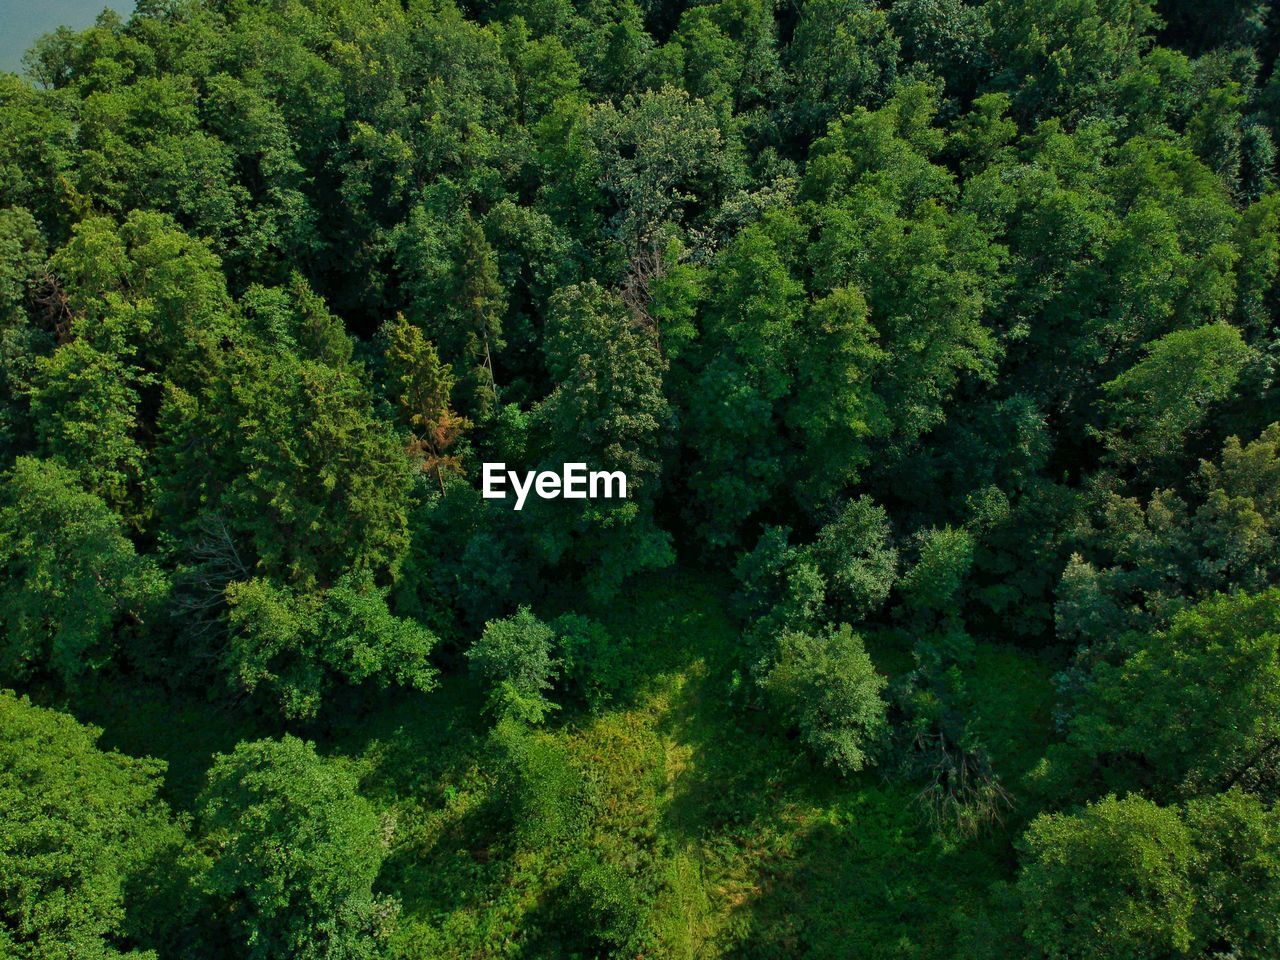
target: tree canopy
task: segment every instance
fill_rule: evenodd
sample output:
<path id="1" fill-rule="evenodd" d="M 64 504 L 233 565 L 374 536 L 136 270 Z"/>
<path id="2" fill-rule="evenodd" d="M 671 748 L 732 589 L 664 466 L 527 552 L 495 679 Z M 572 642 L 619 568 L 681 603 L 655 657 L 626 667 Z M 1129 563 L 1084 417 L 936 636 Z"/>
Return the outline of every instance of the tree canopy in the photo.
<path id="1" fill-rule="evenodd" d="M 142 0 L 35 40 L 17 72 L 0 72 L 0 770 L 0 955 L 36 958 L 826 958 L 1270 960 L 1280 951 L 1277 811 L 1280 785 L 1280 8 L 1264 0 Z M 625 477 L 625 495 L 550 496 L 565 468 Z M 535 485 L 517 510 L 485 489 L 486 465 Z"/>

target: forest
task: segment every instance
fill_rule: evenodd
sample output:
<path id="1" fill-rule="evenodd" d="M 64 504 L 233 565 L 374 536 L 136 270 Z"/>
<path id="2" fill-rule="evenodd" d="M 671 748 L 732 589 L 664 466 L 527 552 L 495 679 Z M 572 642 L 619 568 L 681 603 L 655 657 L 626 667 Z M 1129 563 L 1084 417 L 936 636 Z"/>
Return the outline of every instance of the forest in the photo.
<path id="1" fill-rule="evenodd" d="M 0 83 L 0 956 L 17 960 L 702 960 L 1274 960 L 1280 956 L 1280 184 L 1280 9 L 1258 0 L 143 0 L 131 16 L 46 34 Z M 580 468 L 625 476 L 625 495 L 491 500 L 481 492 L 486 463 L 523 476 Z"/>

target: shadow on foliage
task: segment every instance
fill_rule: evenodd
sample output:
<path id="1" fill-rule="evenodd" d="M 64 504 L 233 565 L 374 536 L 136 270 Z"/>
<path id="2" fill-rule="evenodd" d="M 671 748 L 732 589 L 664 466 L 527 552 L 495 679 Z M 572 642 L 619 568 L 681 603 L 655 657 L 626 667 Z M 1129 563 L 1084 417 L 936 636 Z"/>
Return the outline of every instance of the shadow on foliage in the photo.
<path id="1" fill-rule="evenodd" d="M 810 826 L 789 853 L 769 863 L 759 878 L 758 893 L 736 909 L 740 940 L 725 955 L 740 960 L 772 960 L 917 957 L 983 960 L 1017 955 L 1017 916 L 1003 877 L 992 872 L 989 856 L 977 845 L 951 846 L 919 828 L 917 815 L 900 792 L 870 789 L 849 796 L 828 816 Z"/>

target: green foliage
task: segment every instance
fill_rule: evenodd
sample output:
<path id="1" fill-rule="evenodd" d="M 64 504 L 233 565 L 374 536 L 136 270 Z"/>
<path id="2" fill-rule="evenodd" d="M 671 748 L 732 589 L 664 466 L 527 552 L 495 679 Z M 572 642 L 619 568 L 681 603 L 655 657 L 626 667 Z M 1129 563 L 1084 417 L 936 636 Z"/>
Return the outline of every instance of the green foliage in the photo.
<path id="1" fill-rule="evenodd" d="M 616 866 L 584 856 L 573 865 L 567 897 L 570 914 L 582 930 L 589 931 L 589 938 L 605 956 L 630 956 L 645 949 L 643 924 L 646 908 L 630 878 Z"/>
<path id="2" fill-rule="evenodd" d="M 593 470 L 621 471 L 626 475 L 627 500 L 535 503 L 529 513 L 536 542 L 549 561 L 576 561 L 588 567 L 588 589 L 596 596 L 610 596 L 628 576 L 640 570 L 667 565 L 672 559 L 668 536 L 655 525 L 650 510 L 660 482 L 661 458 L 673 416 L 662 389 L 664 363 L 651 333 L 639 326 L 618 297 L 592 283 L 567 287 L 553 298 L 543 352 L 555 386 L 550 395 L 534 406 L 530 419 L 530 450 L 548 470 L 569 462 L 587 462 Z"/>
<path id="3" fill-rule="evenodd" d="M 607 102 L 591 110 L 586 119 L 586 131 L 599 172 L 599 186 L 608 216 L 606 231 L 628 258 L 657 243 L 671 226 L 684 226 L 691 212 L 692 200 L 716 202 L 737 179 L 736 165 L 714 116 L 706 103 L 677 88 L 666 87 L 628 96 L 617 109 Z"/>
<path id="4" fill-rule="evenodd" d="M 716 260 L 709 283 L 714 299 L 707 307 L 700 353 L 708 354 L 689 390 L 685 426 L 687 441 L 697 456 L 688 481 L 700 502 L 705 537 L 714 544 L 730 543 L 738 527 L 783 483 L 785 467 L 782 432 L 777 427 L 778 406 L 793 386 L 785 355 L 801 310 L 802 285 L 793 277 L 785 258 L 786 244 L 798 226 L 790 217 L 780 217 L 746 228 Z"/>
<path id="5" fill-rule="evenodd" d="M 338 680 L 353 684 L 373 682 L 384 688 L 394 684 L 427 692 L 436 685 L 436 672 L 428 658 L 437 638 L 417 622 L 392 615 L 386 604 L 387 590 L 377 588 L 366 574 L 347 574 L 332 587 L 317 594 L 300 593 L 259 579 L 229 584 L 226 591 L 231 633 L 223 662 L 236 687 L 249 694 L 264 688 L 287 718 L 314 717 Z"/>
<path id="6" fill-rule="evenodd" d="M 1108 797 L 1075 816 L 1043 815 L 1034 821 L 1024 837 L 1024 865 L 1017 885 L 1027 910 L 1026 936 L 1032 945 L 1052 958 L 1107 958 L 1115 960 L 1142 960 L 1156 954 L 1182 954 L 1191 946 L 1195 895 L 1188 875 L 1195 855 L 1190 834 L 1174 809 L 1162 808 L 1139 796 Z"/>
<path id="7" fill-rule="evenodd" d="M 892 87 L 897 75 L 900 41 L 891 28 L 885 12 L 862 0 L 808 0 L 803 4 L 787 56 L 795 89 L 791 107 L 796 132 L 805 140 L 821 135 L 829 123 L 859 106 L 877 106 Z"/>
<path id="8" fill-rule="evenodd" d="M 959 612 L 962 584 L 971 566 L 973 558 L 973 537 L 967 530 L 945 527 L 923 530 L 917 536 L 918 558 L 902 579 L 901 588 L 906 609 L 917 616 L 956 616 Z"/>
<path id="9" fill-rule="evenodd" d="M 1240 331 L 1223 323 L 1191 330 L 1172 332 L 1147 346 L 1148 356 L 1102 387 L 1108 399 L 1108 416 L 1111 421 L 1107 441 L 1112 453 L 1122 461 L 1150 462 L 1179 449 L 1188 431 L 1201 424 L 1212 404 L 1227 399 L 1250 355 Z"/>
<path id="10" fill-rule="evenodd" d="M 793 402 L 785 414 L 786 423 L 801 434 L 803 451 L 796 467 L 800 470 L 799 487 L 804 503 L 813 504 L 828 503 L 837 492 L 856 480 L 870 456 L 870 439 L 884 434 L 888 428 L 887 410 L 871 389 L 874 372 L 886 357 L 876 344 L 879 334 L 870 324 L 866 299 L 857 288 L 841 287 L 813 303 L 799 324 L 795 372 L 797 386 Z"/>
<path id="11" fill-rule="evenodd" d="M 421 458 L 422 470 L 433 473 L 443 493 L 446 475 L 462 474 L 460 458 L 448 452 L 471 424 L 451 409 L 451 396 L 454 385 L 451 368 L 441 363 L 434 346 L 423 338 L 421 331 L 407 323 L 402 314 L 385 332 L 387 369 L 390 381 L 388 389 L 410 431 L 409 453 Z"/>
<path id="12" fill-rule="evenodd" d="M 1187 604 L 1215 593 L 1237 590 L 1260 591 L 1274 580 L 1277 560 L 1274 548 L 1280 515 L 1280 426 L 1273 425 L 1248 445 L 1233 437 L 1227 440 L 1217 463 L 1202 461 L 1188 499 L 1169 489 L 1156 490 L 1146 504 L 1110 492 L 1101 498 L 1098 524 L 1086 541 L 1103 562 L 1095 563 L 1077 554 L 1063 571 L 1057 610 L 1059 634 L 1099 650 L 1111 648 L 1126 630 L 1162 627 Z"/>
<path id="13" fill-rule="evenodd" d="M 1111 84 L 1125 69 L 1135 65 L 1141 52 L 1150 45 L 1147 31 L 1160 23 L 1151 0 L 1054 0 L 1048 3 L 1029 3 L 1024 0 L 999 0 L 991 6 L 992 36 L 997 48 L 997 60 L 1008 88 L 1017 90 L 1020 109 L 1035 116 L 1062 115 L 1071 119 L 1105 101 Z"/>
<path id="14" fill-rule="evenodd" d="M 809 550 L 788 545 L 790 531 L 785 528 L 766 527 L 753 551 L 741 555 L 733 571 L 740 585 L 734 599 L 741 618 L 750 624 L 758 643 L 766 652 L 785 629 L 803 630 L 814 624 L 824 608 L 827 588 L 826 580 Z"/>
<path id="15" fill-rule="evenodd" d="M 1137 648 L 1120 666 L 1098 663 L 1080 713 L 1072 723 L 1071 740 L 1094 756 L 1126 758 L 1158 789 L 1193 796 L 1243 783 L 1272 798 L 1280 796 L 1280 781 L 1277 777 L 1277 716 L 1280 712 L 1280 589 L 1252 595 L 1242 593 L 1209 598 L 1175 616 L 1168 629 L 1132 641 Z"/>
<path id="16" fill-rule="evenodd" d="M 182 883 L 176 859 L 184 838 L 158 795 L 165 769 L 164 763 L 101 750 L 96 746 L 101 730 L 79 724 L 71 717 L 0 692 L 0 817 L 5 825 L 0 834 L 0 947 L 7 957 L 55 960 L 153 957 L 156 929 L 178 922 L 176 915 L 156 916 L 161 887 Z"/>
<path id="17" fill-rule="evenodd" d="M 0 673 L 41 700 L 67 695 L 110 745 L 175 763 L 166 797 L 185 808 L 214 760 L 196 841 L 203 855 L 116 837 L 29 899 L 0 893 L 0 954 L 118 956 L 1273 957 L 1276 905 L 1275 586 L 1280 577 L 1280 196 L 1274 192 L 1280 81 L 1274 32 L 1260 0 L 147 0 L 37 42 L 25 76 L 0 75 Z M 48 837 L 61 873 L 132 765 L 121 756 L 71 748 L 50 784 L 84 771 L 85 810 L 8 799 Z M 477 490 L 475 464 L 557 470 L 563 462 L 626 472 L 626 500 L 532 500 L 518 515 Z M 303 722 L 326 753 L 363 757 L 359 772 L 383 820 L 356 793 L 353 769 L 298 742 L 251 740 Z M 182 889 L 187 870 L 213 863 L 207 898 Z M 153 810 L 155 770 L 129 809 Z M 1009 851 L 1029 822 L 1020 883 Z M 883 779 L 845 775 L 885 758 Z M 719 610 L 736 573 L 732 623 Z"/>
<path id="18" fill-rule="evenodd" d="M 943 404 L 962 375 L 989 376 L 998 345 L 983 322 L 984 307 L 997 296 L 996 274 L 1003 255 L 979 220 L 953 207 L 956 188 L 952 174 L 932 159 L 943 146 L 943 134 L 934 124 L 938 104 L 936 93 L 922 83 L 904 85 L 884 107 L 873 112 L 860 108 L 836 124 L 811 150 L 802 194 L 819 204 L 816 214 L 818 236 L 808 255 L 819 290 L 827 291 L 851 284 L 862 288 L 883 361 L 876 369 L 884 385 L 878 392 L 893 433 L 910 442 L 944 421 Z"/>
<path id="19" fill-rule="evenodd" d="M 962 97 L 970 94 L 990 68 L 991 25 L 985 5 L 970 5 L 958 0 L 896 0 L 888 8 L 889 21 L 895 34 L 902 40 L 901 61 L 915 69 L 928 69 L 945 83 L 948 91 Z"/>
<path id="20" fill-rule="evenodd" d="M 556 636 L 565 679 L 579 694 L 593 711 L 602 711 L 619 691 L 623 690 L 627 677 L 627 659 L 625 650 L 603 625 L 585 616 L 569 613 L 557 617 L 550 625 Z"/>
<path id="21" fill-rule="evenodd" d="M 1269 807 L 1237 787 L 1227 792 L 1193 800 L 1185 806 L 1184 819 L 1195 838 L 1196 858 L 1191 871 L 1197 892 L 1198 907 L 1194 925 L 1198 941 L 1203 944 L 1225 944 L 1240 957 L 1263 958 L 1280 947 L 1280 928 L 1276 908 L 1280 903 L 1280 863 L 1276 855 L 1280 833 L 1280 810 L 1273 805 Z"/>
<path id="22" fill-rule="evenodd" d="M 1220 951 L 1247 958 L 1264 958 L 1274 950 L 1280 930 L 1275 921 L 1275 907 L 1280 901 L 1280 869 L 1274 855 L 1278 812 L 1236 787 L 1229 792 L 1207 796 L 1180 807 L 1161 807 L 1134 794 L 1119 800 L 1111 795 L 1074 815 L 1042 815 L 1033 822 L 1023 840 L 1023 867 L 1018 886 L 1027 908 L 1027 939 L 1049 957 L 1093 957 L 1208 956 Z"/>
<path id="23" fill-rule="evenodd" d="M 206 242 L 183 231 L 168 216 L 142 209 L 130 212 L 119 225 L 105 216 L 88 217 L 75 225 L 69 242 L 53 255 L 50 266 L 64 279 L 72 332 L 98 350 L 116 355 L 119 360 L 131 360 L 150 374 L 187 387 L 206 374 L 219 338 L 231 334 L 230 304 L 222 264 Z"/>
<path id="24" fill-rule="evenodd" d="M 7 207 L 0 210 L 0 326 L 7 329 L 19 322 L 31 292 L 39 280 L 45 257 L 45 242 L 38 223 L 29 211 L 21 207 Z"/>
<path id="25" fill-rule="evenodd" d="M 514 616 L 486 623 L 483 634 L 466 652 L 471 666 L 490 686 L 489 707 L 500 716 L 509 716 L 521 722 L 538 723 L 557 706 L 546 699 L 544 691 L 551 689 L 562 665 L 554 656 L 555 632 L 535 616 L 528 607 L 521 607 Z"/>
<path id="26" fill-rule="evenodd" d="M 492 509 L 477 490 L 456 478 L 447 483 L 443 495 L 424 498 L 410 516 L 411 543 L 392 596 L 398 609 L 440 629 L 442 634 L 456 634 L 463 626 L 478 633 L 487 621 L 498 617 L 514 603 L 533 600 L 532 579 L 539 566 L 525 553 L 518 531 L 513 531 L 506 515 Z"/>
<path id="27" fill-rule="evenodd" d="M 41 454 L 77 469 L 89 490 L 117 509 L 127 509 L 132 498 L 130 488 L 142 481 L 143 450 L 134 438 L 138 426 L 136 410 L 140 399 L 139 389 L 149 383 L 137 367 L 128 362 L 128 351 L 101 352 L 84 340 L 75 340 L 56 351 L 51 357 L 38 360 L 28 395 Z"/>
<path id="28" fill-rule="evenodd" d="M 897 574 L 898 551 L 891 544 L 888 517 L 885 509 L 864 496 L 846 504 L 832 521 L 819 530 L 813 549 L 814 558 L 824 574 L 837 616 L 856 622 L 877 611 L 887 599 Z"/>
<path id="29" fill-rule="evenodd" d="M 395 901 L 375 895 L 372 889 L 385 853 L 386 831 L 370 805 L 357 793 L 357 778 L 344 762 L 320 757 L 312 744 L 288 735 L 282 739 L 240 743 L 232 753 L 216 756 L 200 801 L 200 815 L 214 859 L 205 880 L 211 895 L 225 903 L 246 957 L 361 958 L 376 956 L 379 941 L 385 938 L 399 908 Z"/>
<path id="30" fill-rule="evenodd" d="M 119 649 L 121 636 L 157 617 L 168 589 L 166 576 L 149 557 L 139 555 L 122 528 L 120 518 L 97 497 L 81 488 L 75 475 L 56 463 L 23 457 L 4 478 L 0 497 L 0 568 L 3 572 L 0 605 L 5 627 L 2 668 L 8 677 L 22 677 L 35 673 L 50 673 L 71 684 L 107 663 Z"/>
<path id="31" fill-rule="evenodd" d="M 534 849 L 563 840 L 584 825 L 584 784 L 580 772 L 574 767 L 561 746 L 549 736 L 529 728 L 519 716 L 509 713 L 499 719 L 489 737 L 489 745 L 496 758 L 497 793 L 520 841 Z"/>
<path id="32" fill-rule="evenodd" d="M 407 496 L 411 481 L 411 462 L 388 424 L 374 417 L 368 392 L 353 371 L 285 353 L 266 354 L 242 353 L 225 380 L 211 385 L 204 397 L 170 394 L 163 424 L 175 458 L 165 481 L 170 512 L 193 508 L 225 518 L 237 541 L 249 548 L 246 562 L 267 574 L 306 590 L 329 586 L 350 569 L 384 581 L 399 565 L 407 546 Z"/>
<path id="33" fill-rule="evenodd" d="M 887 682 L 876 670 L 866 652 L 861 638 L 846 625 L 814 635 L 787 630 L 779 639 L 776 660 L 761 684 L 790 722 L 799 728 L 802 741 L 822 762 L 845 774 L 857 772 L 869 764 L 885 728 L 885 704 L 880 695 Z"/>

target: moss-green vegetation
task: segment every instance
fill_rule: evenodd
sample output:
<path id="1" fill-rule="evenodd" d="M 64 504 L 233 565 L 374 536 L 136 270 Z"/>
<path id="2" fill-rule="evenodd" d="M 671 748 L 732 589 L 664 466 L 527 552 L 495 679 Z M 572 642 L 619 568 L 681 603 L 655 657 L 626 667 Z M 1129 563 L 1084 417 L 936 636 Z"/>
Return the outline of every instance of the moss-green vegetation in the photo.
<path id="1" fill-rule="evenodd" d="M 1015 863 L 1008 840 L 998 834 L 947 837 L 932 830 L 921 814 L 917 782 L 892 783 L 871 770 L 850 781 L 809 763 L 766 711 L 743 708 L 738 631 L 725 612 L 726 579 L 703 570 L 680 568 L 636 582 L 627 607 L 597 611 L 627 666 L 620 697 L 599 713 L 575 706 L 514 745 L 491 736 L 481 685 L 461 677 L 437 693 L 400 695 L 359 705 L 355 717 L 335 709 L 316 732 L 326 755 L 352 760 L 364 794 L 385 821 L 390 841 L 377 888 L 403 902 L 393 953 L 414 958 L 592 954 L 595 907 L 576 918 L 572 892 L 582 870 L 602 864 L 615 871 L 635 903 L 637 940 L 660 957 L 843 957 L 854 944 L 862 957 L 970 957 L 982 942 L 998 957 L 999 925 Z M 166 790 L 177 810 L 190 810 L 214 751 L 228 751 L 243 734 L 225 710 L 134 685 L 79 707 L 106 727 L 101 744 L 148 752 L 169 762 Z M 1002 776 L 1016 783 L 1050 740 L 1048 669 L 1035 657 L 1011 648 L 980 644 L 970 681 L 992 694 L 976 718 Z"/>

